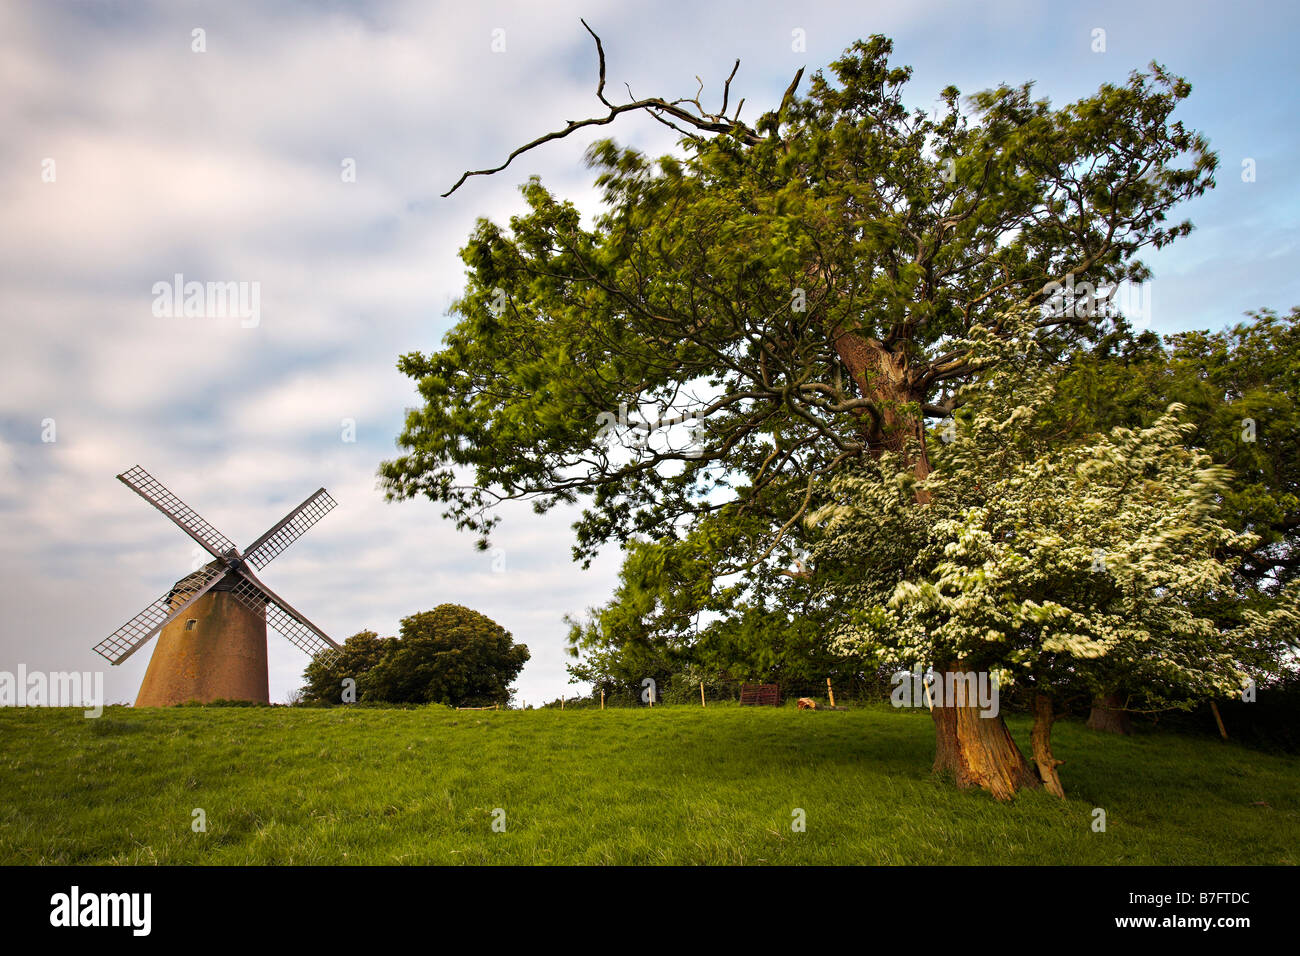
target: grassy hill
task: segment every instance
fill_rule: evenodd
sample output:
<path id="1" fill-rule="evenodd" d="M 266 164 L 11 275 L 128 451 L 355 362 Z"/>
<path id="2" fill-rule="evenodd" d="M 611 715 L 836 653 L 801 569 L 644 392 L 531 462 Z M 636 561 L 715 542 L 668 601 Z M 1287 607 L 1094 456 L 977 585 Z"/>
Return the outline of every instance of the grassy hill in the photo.
<path id="1" fill-rule="evenodd" d="M 1152 733 L 1128 739 L 1099 736 L 1074 723 L 1059 724 L 1055 741 L 1069 801 L 1029 792 L 1008 806 L 930 778 L 932 731 L 928 714 L 872 706 L 847 712 L 685 706 L 634 710 L 500 711 L 248 708 L 108 709 L 97 721 L 70 710 L 0 709 L 0 863 L 246 864 L 449 863 L 694 863 L 1295 864 L 1300 862 L 1300 760 L 1207 740 Z M 1027 751 L 1028 723 L 1013 717 L 1009 724 Z M 1107 832 L 1091 831 L 1094 807 L 1106 810 Z M 806 832 L 792 832 L 795 807 L 806 811 Z M 206 814 L 206 833 L 191 829 L 195 807 Z M 491 829 L 496 808 L 504 810 L 504 833 Z"/>

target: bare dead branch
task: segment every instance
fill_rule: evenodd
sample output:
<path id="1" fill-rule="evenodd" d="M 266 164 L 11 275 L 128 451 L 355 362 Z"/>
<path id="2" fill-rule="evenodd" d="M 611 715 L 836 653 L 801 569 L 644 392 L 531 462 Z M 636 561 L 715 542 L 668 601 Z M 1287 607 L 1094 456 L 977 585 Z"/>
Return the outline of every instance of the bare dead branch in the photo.
<path id="1" fill-rule="evenodd" d="M 783 95 L 780 106 L 777 113 L 778 120 L 782 117 L 793 99 L 795 92 L 804 72 L 805 67 L 801 67 L 796 73 L 791 83 Z"/>
<path id="2" fill-rule="evenodd" d="M 732 70 L 724 84 L 722 105 L 718 114 L 725 116 L 727 109 L 730 85 L 740 66 L 739 57 L 735 62 Z"/>
<path id="3" fill-rule="evenodd" d="M 603 104 L 612 108 L 613 106 L 604 95 L 604 90 L 606 79 L 606 61 L 602 42 L 598 35 L 593 31 L 584 19 L 580 18 L 581 23 L 594 40 L 597 48 L 599 63 L 599 80 L 596 93 L 597 97 Z"/>
<path id="4" fill-rule="evenodd" d="M 513 150 L 502 163 L 494 167 L 464 172 L 452 187 L 441 196 L 446 199 L 472 176 L 489 175 L 505 170 L 518 156 L 548 142 L 564 138 L 585 127 L 607 125 L 624 113 L 642 110 L 687 136 L 695 136 L 663 118 L 669 117 L 699 132 L 737 135 L 750 146 L 761 142 L 762 138 L 755 131 L 739 120 L 739 105 L 734 118 L 728 119 L 725 113 L 729 100 L 729 86 L 738 70 L 740 61 L 736 62 L 724 86 L 722 111 L 716 115 L 706 112 L 700 102 L 699 91 L 693 98 L 669 101 L 659 97 L 647 98 L 616 105 L 609 101 L 604 92 L 607 78 L 606 60 L 602 40 L 583 19 L 582 24 L 595 41 L 598 57 L 598 82 L 596 92 L 597 100 L 609 109 L 608 115 L 567 122 L 564 128 L 543 135 Z M 786 108 L 803 73 L 801 68 L 782 100 L 781 111 Z M 683 104 L 695 107 L 694 113 Z M 629 98 L 633 94 L 628 86 Z"/>

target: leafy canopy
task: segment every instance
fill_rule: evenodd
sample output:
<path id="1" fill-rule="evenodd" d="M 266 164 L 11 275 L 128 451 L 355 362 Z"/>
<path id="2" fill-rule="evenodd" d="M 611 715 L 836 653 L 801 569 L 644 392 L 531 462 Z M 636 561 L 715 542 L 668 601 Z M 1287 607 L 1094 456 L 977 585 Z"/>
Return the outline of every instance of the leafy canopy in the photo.
<path id="1" fill-rule="evenodd" d="M 1222 495 L 1224 519 L 1235 531 L 1247 531 L 1256 536 L 1252 548 L 1235 553 L 1241 560 L 1234 570 L 1237 595 L 1243 600 L 1272 599 L 1300 573 L 1300 307 L 1283 316 L 1267 308 L 1248 314 L 1248 320 L 1218 332 L 1187 331 L 1161 339 L 1149 333 L 1071 358 L 1070 367 L 1063 370 L 1050 409 L 1042 416 L 1044 427 L 1065 437 L 1118 426 L 1139 427 L 1150 425 L 1172 402 L 1186 406 L 1185 420 L 1195 425 L 1187 440 L 1188 446 L 1202 448 L 1233 475 Z"/>
<path id="2" fill-rule="evenodd" d="M 391 645 L 392 638 L 380 638 L 376 632 L 367 630 L 358 633 L 345 640 L 339 653 L 328 661 L 323 657 L 314 657 L 308 664 L 304 673 L 306 684 L 301 690 L 301 700 L 306 703 L 338 704 L 344 702 L 345 680 L 353 680 L 355 693 L 354 701 L 365 697 L 365 681 L 369 673 L 383 658 Z"/>
<path id="3" fill-rule="evenodd" d="M 591 226 L 534 178 L 522 188 L 528 208 L 505 227 L 481 219 L 462 253 L 469 279 L 441 351 L 402 355 L 398 368 L 417 383 L 424 405 L 410 412 L 398 444 L 404 453 L 380 468 L 390 497 L 428 496 L 485 545 L 501 500 L 529 499 L 538 510 L 584 499 L 574 556 L 586 561 L 606 540 L 672 536 L 713 515 L 745 530 L 729 538 L 737 562 L 764 561 L 784 535 L 795 537 L 819 481 L 920 435 L 921 416 L 949 414 L 956 387 L 975 371 L 969 352 L 954 344 L 1013 305 L 1044 306 L 1041 323 L 1063 343 L 1094 334 L 1103 317 L 1054 295 L 1052 283 L 1086 279 L 1099 287 L 1147 276 L 1138 254 L 1187 234 L 1191 224 L 1167 218 L 1177 204 L 1211 187 L 1216 160 L 1202 137 L 1171 117 L 1191 86 L 1157 66 L 1060 108 L 1032 95 L 1030 84 L 978 92 L 963 106 L 957 89 L 946 88 L 938 111 L 909 110 L 902 97 L 911 70 L 889 64 L 890 41 L 878 36 L 859 42 L 751 130 L 741 124 L 715 124 L 717 136 L 683 132 L 680 154 L 655 160 L 605 139 L 588 152 L 605 205 Z"/>
<path id="4" fill-rule="evenodd" d="M 356 701 L 394 703 L 437 703 L 455 706 L 483 706 L 509 701 L 513 692 L 510 686 L 531 656 L 526 645 L 513 643 L 510 633 L 486 616 L 460 605 L 443 604 L 432 610 L 408 616 L 400 622 L 400 639 L 380 638 L 372 631 L 361 632 L 345 641 L 341 654 L 329 665 L 315 659 L 307 667 L 303 701 L 340 704 L 344 679 L 355 680 Z"/>
<path id="5" fill-rule="evenodd" d="M 1181 420 L 1187 409 L 1175 404 L 1147 428 L 1120 428 L 1064 444 L 1041 429 L 1044 410 L 1052 408 L 1054 387 L 1050 372 L 1032 359 L 1028 337 L 1023 358 L 1003 363 L 988 379 L 972 387 L 954 440 L 927 481 L 933 500 L 927 508 L 911 507 L 913 476 L 893 455 L 832 481 L 832 499 L 809 517 L 818 537 L 812 554 L 824 567 L 849 569 L 830 579 L 846 621 L 837 634 L 838 644 L 904 667 L 959 661 L 959 669 L 997 672 L 1004 682 L 1023 682 L 1050 696 L 1081 684 L 1092 693 L 1106 693 L 1119 684 L 1138 688 L 1153 707 L 1238 691 L 1251 670 L 1275 665 L 1278 648 L 1259 657 L 1258 633 L 1226 632 L 1198 609 L 1209 597 L 1231 588 L 1231 566 L 1221 556 L 1254 543 L 1227 525 L 1221 503 L 1231 473 L 1185 443 L 1194 426 Z M 880 575 L 864 579 L 853 571 L 860 554 L 893 555 Z"/>

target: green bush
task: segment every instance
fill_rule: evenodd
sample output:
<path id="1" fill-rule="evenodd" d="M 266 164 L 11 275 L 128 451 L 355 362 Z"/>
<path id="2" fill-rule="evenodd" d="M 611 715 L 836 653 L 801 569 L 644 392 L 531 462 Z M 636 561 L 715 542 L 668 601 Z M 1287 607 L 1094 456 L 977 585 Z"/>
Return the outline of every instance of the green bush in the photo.
<path id="1" fill-rule="evenodd" d="M 381 638 L 371 630 L 349 637 L 336 659 L 328 665 L 319 659 L 311 661 L 304 675 L 307 683 L 299 695 L 301 704 L 332 705 L 341 703 L 480 706 L 509 703 L 514 680 L 530 656 L 526 645 L 513 643 L 510 633 L 486 616 L 460 605 L 446 604 L 402 619 L 399 638 Z"/>

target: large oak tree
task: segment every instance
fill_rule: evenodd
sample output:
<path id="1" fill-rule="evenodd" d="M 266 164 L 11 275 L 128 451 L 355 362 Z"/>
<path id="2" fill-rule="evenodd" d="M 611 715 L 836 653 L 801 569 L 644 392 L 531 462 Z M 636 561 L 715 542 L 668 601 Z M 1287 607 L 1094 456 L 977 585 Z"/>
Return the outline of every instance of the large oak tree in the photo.
<path id="1" fill-rule="evenodd" d="M 1034 96 L 1030 85 L 1003 86 L 963 98 L 950 86 L 934 111 L 908 108 L 902 95 L 911 70 L 890 64 L 891 41 L 877 35 L 854 44 L 801 92 L 801 70 L 777 106 L 750 125 L 731 102 L 732 70 L 715 113 L 695 97 L 614 102 L 607 96 L 605 54 L 598 38 L 600 115 L 568 124 L 516 149 L 502 166 L 465 174 L 495 173 L 531 149 L 632 112 L 644 112 L 680 131 L 679 154 L 654 160 L 604 139 L 588 151 L 604 209 L 592 224 L 533 178 L 522 189 L 528 208 L 505 227 L 481 219 L 462 252 L 469 278 L 441 352 L 404 354 L 398 367 L 417 382 L 425 404 L 410 413 L 399 442 L 405 453 L 380 468 L 389 495 L 442 501 L 450 518 L 487 538 L 502 500 L 530 499 L 539 510 L 581 500 L 574 556 L 585 561 L 604 543 L 707 530 L 726 557 L 719 575 L 790 561 L 801 521 L 834 474 L 885 450 L 903 454 L 918 478 L 929 474 L 925 418 L 951 414 L 957 388 L 977 369 L 963 341 L 978 324 L 998 329 L 1001 315 L 1039 306 L 1043 334 L 1066 345 L 1106 321 L 1094 302 L 1071 291 L 1146 279 L 1140 253 L 1186 235 L 1191 224 L 1169 219 L 1175 206 L 1211 187 L 1216 160 L 1204 138 L 1172 117 L 1191 87 L 1157 65 L 1063 107 Z M 962 721 L 952 708 L 935 708 L 939 766 L 965 784 L 985 785 L 1011 740 L 1000 721 Z"/>

